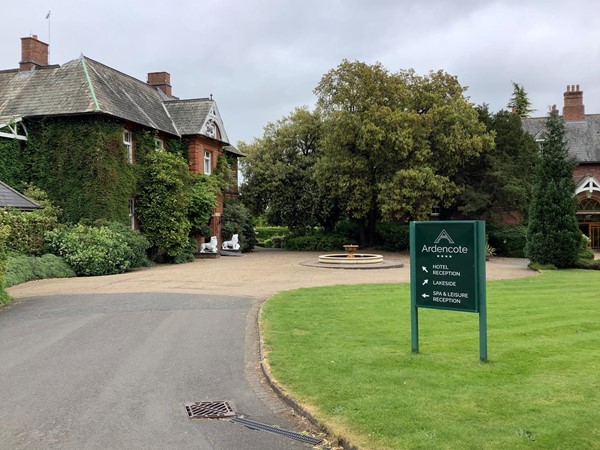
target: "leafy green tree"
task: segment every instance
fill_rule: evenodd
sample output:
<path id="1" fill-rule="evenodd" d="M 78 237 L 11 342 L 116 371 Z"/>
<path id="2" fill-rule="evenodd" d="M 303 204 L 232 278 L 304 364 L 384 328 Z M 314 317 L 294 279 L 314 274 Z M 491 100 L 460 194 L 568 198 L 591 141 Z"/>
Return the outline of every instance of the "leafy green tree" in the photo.
<path id="1" fill-rule="evenodd" d="M 581 235 L 576 217 L 575 185 L 573 177 L 574 162 L 568 158 L 567 149 L 564 139 L 565 129 L 564 121 L 559 116 L 557 111 L 552 111 L 547 118 L 545 139 L 542 144 L 542 152 L 541 161 L 536 172 L 533 190 L 533 197 L 530 205 L 526 252 L 532 262 L 544 265 L 552 264 L 559 268 L 573 267 L 577 259 L 581 243 Z"/>
<path id="2" fill-rule="evenodd" d="M 332 196 L 359 225 L 361 242 L 374 243 L 376 222 L 382 218 L 399 220 L 426 219 L 434 205 L 449 204 L 459 192 L 459 187 L 451 179 L 470 160 L 493 145 L 492 137 L 478 120 L 476 111 L 464 96 L 464 89 L 456 78 L 441 71 L 431 73 L 427 76 L 419 76 L 412 70 L 390 73 L 380 64 L 371 65 L 344 60 L 337 68 L 325 74 L 315 91 L 318 97 L 317 106 L 323 117 L 322 155 L 315 167 L 317 178 L 322 188 Z"/>
<path id="3" fill-rule="evenodd" d="M 189 251 L 189 234 L 191 230 L 191 223 L 187 216 L 188 209 L 191 201 L 193 180 L 186 161 L 182 157 L 166 152 L 151 152 L 144 159 L 140 165 L 142 171 L 139 184 L 136 208 L 140 222 L 140 229 L 151 243 L 155 254 L 161 249 L 171 258 Z"/>
<path id="4" fill-rule="evenodd" d="M 518 115 L 502 110 L 495 114 L 490 113 L 486 104 L 477 108 L 480 120 L 494 136 L 495 146 L 488 151 L 471 160 L 465 169 L 457 174 L 454 179 L 457 184 L 462 187 L 462 191 L 450 211 L 458 211 L 470 217 L 477 218 L 484 217 L 491 222 L 501 222 L 507 214 L 516 214 L 516 219 L 527 214 L 533 184 L 533 174 L 539 160 L 539 147 L 532 136 L 523 130 L 521 120 Z"/>
<path id="5" fill-rule="evenodd" d="M 334 209 L 328 202 L 328 196 L 320 190 L 314 178 L 314 166 L 320 155 L 319 141 L 321 136 L 321 123 L 319 113 L 311 112 L 306 108 L 297 108 L 294 112 L 275 123 L 266 124 L 263 137 L 250 144 L 241 143 L 240 148 L 246 155 L 242 168 L 244 183 L 241 188 L 243 202 L 256 216 L 265 213 L 269 223 L 275 225 L 284 225 L 295 231 L 302 231 L 317 225 L 326 225 Z"/>
<path id="6" fill-rule="evenodd" d="M 536 110 L 531 108 L 531 103 L 528 97 L 528 95 L 524 87 L 515 82 L 512 82 L 513 86 L 513 93 L 511 98 L 508 104 L 508 108 L 521 117 L 527 117 Z"/>

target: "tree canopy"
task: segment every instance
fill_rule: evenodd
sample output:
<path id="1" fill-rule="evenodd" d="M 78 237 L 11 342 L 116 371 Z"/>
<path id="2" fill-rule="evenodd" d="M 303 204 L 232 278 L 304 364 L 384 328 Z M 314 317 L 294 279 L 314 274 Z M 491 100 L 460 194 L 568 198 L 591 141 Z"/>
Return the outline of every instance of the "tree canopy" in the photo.
<path id="1" fill-rule="evenodd" d="M 457 78 L 440 71 L 421 76 L 410 70 L 391 73 L 380 64 L 370 65 L 360 62 L 343 61 L 338 67 L 325 74 L 315 90 L 317 105 L 323 119 L 321 147 L 322 154 L 315 166 L 315 174 L 320 185 L 336 199 L 350 216 L 362 225 L 362 241 L 373 242 L 376 221 L 381 219 L 420 220 L 428 218 L 434 205 L 449 204 L 459 192 L 459 187 L 451 179 L 468 161 L 493 146 L 493 137 L 478 120 L 477 114 L 473 106 L 464 95 L 464 89 L 458 82 Z"/>
<path id="2" fill-rule="evenodd" d="M 332 215 L 332 208 L 329 204 L 328 195 L 321 191 L 314 178 L 314 167 L 320 155 L 321 120 L 318 112 L 312 112 L 305 108 L 297 108 L 294 112 L 275 123 L 266 124 L 263 137 L 249 144 L 241 143 L 240 148 L 247 156 L 241 167 L 244 178 L 242 189 L 242 196 L 244 203 L 255 215 L 266 213 L 267 219 L 272 225 L 285 225 L 296 231 L 303 231 L 314 226 L 327 224 Z"/>
<path id="3" fill-rule="evenodd" d="M 488 151 L 471 160 L 467 167 L 455 177 L 455 182 L 463 188 L 451 210 L 475 218 L 483 217 L 494 222 L 501 222 L 508 214 L 512 214 L 516 220 L 526 215 L 528 208 L 534 180 L 533 174 L 539 160 L 539 147 L 532 136 L 523 130 L 520 116 L 504 110 L 492 114 L 486 104 L 477 108 L 480 120 L 494 136 L 495 146 Z"/>

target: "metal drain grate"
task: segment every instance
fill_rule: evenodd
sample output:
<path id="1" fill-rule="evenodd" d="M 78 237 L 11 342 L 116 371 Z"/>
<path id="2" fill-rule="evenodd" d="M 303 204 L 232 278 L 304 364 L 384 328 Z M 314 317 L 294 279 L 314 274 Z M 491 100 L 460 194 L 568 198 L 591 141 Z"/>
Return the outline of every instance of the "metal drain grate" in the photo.
<path id="1" fill-rule="evenodd" d="M 225 401 L 215 401 L 211 402 L 202 402 L 186 403 L 185 407 L 189 418 L 224 418 L 231 417 L 236 415 L 230 405 Z"/>
<path id="2" fill-rule="evenodd" d="M 255 430 L 259 430 L 266 431 L 281 435 L 295 440 L 313 445 L 317 445 L 322 442 L 322 439 L 316 438 L 309 436 L 304 435 L 294 432 L 275 427 L 262 423 L 239 417 L 235 417 L 229 420 L 232 422 L 241 424 L 251 429 Z"/>

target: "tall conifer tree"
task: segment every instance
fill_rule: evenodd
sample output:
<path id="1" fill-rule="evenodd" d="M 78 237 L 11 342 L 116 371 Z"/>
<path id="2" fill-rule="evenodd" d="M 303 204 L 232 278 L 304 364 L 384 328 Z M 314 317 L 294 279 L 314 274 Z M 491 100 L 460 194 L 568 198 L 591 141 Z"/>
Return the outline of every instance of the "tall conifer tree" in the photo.
<path id="1" fill-rule="evenodd" d="M 512 109 L 513 112 L 517 114 L 521 117 L 528 117 L 530 113 L 536 111 L 531 108 L 531 102 L 528 97 L 528 95 L 523 85 L 519 85 L 518 83 L 512 82 L 513 86 L 513 94 L 507 106 Z"/>
<path id="2" fill-rule="evenodd" d="M 540 264 L 553 264 L 558 268 L 573 267 L 576 261 L 581 240 L 581 235 L 576 217 L 575 184 L 573 178 L 574 162 L 568 157 L 566 145 L 564 140 L 565 130 L 564 121 L 558 115 L 558 111 L 552 111 L 546 121 L 546 135 L 541 147 L 542 151 L 541 161 L 537 169 L 530 208 L 526 252 L 531 261 Z"/>

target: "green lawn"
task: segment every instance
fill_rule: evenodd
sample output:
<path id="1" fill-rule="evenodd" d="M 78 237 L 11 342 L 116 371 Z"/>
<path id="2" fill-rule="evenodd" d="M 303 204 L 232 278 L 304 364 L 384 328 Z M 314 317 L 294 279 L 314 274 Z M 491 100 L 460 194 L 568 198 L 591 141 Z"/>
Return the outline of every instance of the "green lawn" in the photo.
<path id="1" fill-rule="evenodd" d="M 488 363 L 479 362 L 478 315 L 472 313 L 419 309 L 420 354 L 411 354 L 409 284 L 340 286 L 297 290 L 276 295 L 264 307 L 261 325 L 273 375 L 288 391 L 334 431 L 364 449 L 517 449 L 521 448 L 580 449 L 600 448 L 600 271 L 563 270 L 545 272 L 538 277 L 488 283 Z"/>

